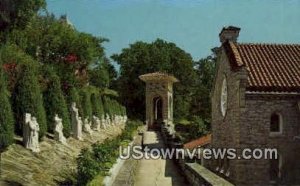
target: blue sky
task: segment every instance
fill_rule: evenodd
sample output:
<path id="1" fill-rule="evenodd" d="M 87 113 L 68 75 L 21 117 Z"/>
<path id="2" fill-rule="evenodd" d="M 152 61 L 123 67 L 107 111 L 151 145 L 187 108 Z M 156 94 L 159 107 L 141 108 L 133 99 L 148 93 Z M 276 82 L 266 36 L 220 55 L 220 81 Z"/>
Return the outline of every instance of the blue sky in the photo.
<path id="1" fill-rule="evenodd" d="M 108 38 L 110 42 L 104 44 L 108 57 L 114 53 L 118 53 L 129 44 L 139 40 L 150 42 L 158 38 L 173 42 L 192 55 L 193 59 L 196 60 L 205 57 L 211 53 L 210 49 L 220 45 L 218 35 L 223 26 L 230 25 L 241 27 L 239 42 L 274 43 L 300 43 L 300 0 L 47 0 L 48 10 L 58 16 L 62 14 L 67 14 L 69 19 L 78 30 L 90 33 L 96 36 L 100 36 Z"/>

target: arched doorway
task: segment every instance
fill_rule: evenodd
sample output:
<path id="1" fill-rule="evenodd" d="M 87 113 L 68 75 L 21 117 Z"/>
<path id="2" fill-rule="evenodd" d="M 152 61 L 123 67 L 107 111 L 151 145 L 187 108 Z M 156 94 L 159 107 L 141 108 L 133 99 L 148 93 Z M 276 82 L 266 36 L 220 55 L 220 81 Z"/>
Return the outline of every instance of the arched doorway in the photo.
<path id="1" fill-rule="evenodd" d="M 159 127 L 163 120 L 163 101 L 161 97 L 159 95 L 158 97 L 154 97 L 153 100 L 153 123 L 154 127 Z"/>

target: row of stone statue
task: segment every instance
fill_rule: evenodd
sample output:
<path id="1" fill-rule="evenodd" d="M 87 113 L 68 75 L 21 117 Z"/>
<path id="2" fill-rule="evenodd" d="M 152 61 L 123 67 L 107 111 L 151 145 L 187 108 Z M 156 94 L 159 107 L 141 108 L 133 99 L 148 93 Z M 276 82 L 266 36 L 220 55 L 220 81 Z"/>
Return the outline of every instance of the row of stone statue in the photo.
<path id="1" fill-rule="evenodd" d="M 110 126 L 115 125 L 124 125 L 127 121 L 127 116 L 116 115 L 111 117 L 107 114 L 102 116 L 101 119 L 95 116 L 93 116 L 92 122 L 87 118 L 83 121 L 79 115 L 78 110 L 74 102 L 71 107 L 72 125 L 72 137 L 78 140 L 82 140 L 82 131 L 92 135 L 93 131 L 98 131 L 101 129 L 105 129 Z M 38 137 L 39 129 L 39 125 L 36 118 L 27 112 L 25 115 L 25 120 L 23 128 L 23 142 L 26 148 L 31 150 L 34 152 L 40 152 L 39 145 L 39 135 Z M 63 134 L 63 128 L 62 119 L 56 114 L 54 118 L 54 139 L 66 145 L 66 139 Z"/>

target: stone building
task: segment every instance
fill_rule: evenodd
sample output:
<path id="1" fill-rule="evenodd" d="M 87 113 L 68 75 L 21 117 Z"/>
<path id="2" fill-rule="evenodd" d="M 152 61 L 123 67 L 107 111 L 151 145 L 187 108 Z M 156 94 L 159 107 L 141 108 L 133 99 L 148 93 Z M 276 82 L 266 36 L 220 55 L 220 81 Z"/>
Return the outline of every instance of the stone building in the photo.
<path id="1" fill-rule="evenodd" d="M 142 75 L 139 78 L 146 83 L 146 123 L 149 128 L 154 128 L 159 127 L 159 124 L 163 122 L 166 124 L 173 124 L 173 83 L 179 82 L 174 76 L 164 73 L 160 72 L 156 72 Z"/>
<path id="2" fill-rule="evenodd" d="M 219 35 L 221 43 L 220 47 L 215 49 L 217 56 L 217 68 L 213 87 L 211 95 L 212 105 L 212 135 L 211 148 L 236 148 L 238 151 L 238 155 L 246 148 L 254 149 L 255 148 L 276 148 L 278 151 L 278 158 L 273 160 L 269 159 L 251 159 L 247 160 L 241 157 L 241 159 L 219 159 L 211 161 L 209 168 L 216 173 L 230 181 L 236 185 L 300 185 L 300 142 L 299 138 L 300 132 L 300 44 L 253 44 L 249 43 L 245 44 L 236 42 L 239 35 L 240 28 L 231 26 L 222 29 Z"/>

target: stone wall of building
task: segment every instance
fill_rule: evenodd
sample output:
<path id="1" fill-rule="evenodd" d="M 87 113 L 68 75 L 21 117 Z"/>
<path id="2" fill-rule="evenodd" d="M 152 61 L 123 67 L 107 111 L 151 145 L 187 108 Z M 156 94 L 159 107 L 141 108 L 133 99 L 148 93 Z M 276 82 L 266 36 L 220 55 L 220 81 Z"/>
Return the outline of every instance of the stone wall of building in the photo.
<path id="1" fill-rule="evenodd" d="M 154 121 L 153 112 L 153 107 L 154 107 L 153 103 L 153 99 L 159 96 L 162 100 L 163 108 L 162 107 L 163 117 L 163 121 L 166 123 L 172 123 L 173 119 L 173 90 L 172 83 L 168 82 L 160 81 L 153 81 L 151 82 L 147 82 L 146 85 L 146 121 L 148 125 L 152 125 Z"/>
<path id="2" fill-rule="evenodd" d="M 245 98 L 244 96 L 247 76 L 245 68 L 236 72 L 231 69 L 229 62 L 224 50 L 222 50 L 219 55 L 217 67 L 217 71 L 211 99 L 212 103 L 212 142 L 211 147 L 216 148 L 240 148 L 240 116 L 241 109 L 245 106 Z M 226 162 L 228 162 L 225 168 L 225 173 L 230 166 L 230 176 L 229 180 L 236 180 L 239 175 L 236 168 L 238 165 L 236 160 L 212 160 L 209 164 L 211 170 L 215 170 L 216 168 L 221 166 Z M 221 88 L 224 77 L 226 75 L 228 96 L 227 101 L 227 111 L 225 117 L 222 116 L 220 103 L 221 95 Z"/>
<path id="3" fill-rule="evenodd" d="M 282 175 L 281 180 L 286 183 L 299 182 L 299 172 L 300 169 L 296 157 L 300 157 L 300 142 L 294 141 L 294 136 L 300 135 L 300 112 L 296 102 L 300 100 L 300 97 L 296 97 L 261 95 L 255 95 L 246 93 L 247 73 L 246 69 L 242 68 L 237 71 L 231 68 L 229 61 L 223 49 L 222 49 L 218 57 L 217 70 L 215 81 L 211 97 L 212 103 L 212 148 L 235 148 L 239 150 L 246 148 L 256 148 L 273 147 L 278 148 L 279 152 L 282 156 L 283 160 L 282 165 Z M 230 176 L 225 179 L 237 185 L 269 185 L 269 168 L 270 160 L 215 160 L 209 161 L 209 169 L 224 177 L 226 172 L 230 170 Z M 270 136 L 270 117 L 273 112 L 279 112 L 283 118 L 283 135 L 274 137 Z M 220 105 L 221 93 L 221 89 L 224 76 L 226 76 L 228 89 L 227 112 L 224 118 L 222 115 Z M 217 172 L 216 167 L 223 167 L 225 170 L 223 174 Z"/>
<path id="4" fill-rule="evenodd" d="M 240 128 L 241 134 L 240 138 L 241 148 L 276 148 L 282 159 L 281 175 L 280 182 L 287 184 L 299 183 L 300 169 L 299 162 L 297 157 L 300 157 L 299 150 L 300 152 L 300 141 L 295 141 L 294 137 L 300 134 L 300 112 L 297 105 L 297 101 L 300 97 L 273 95 L 251 95 L 247 94 L 246 96 L 245 109 L 241 112 L 240 119 Z M 269 171 L 270 165 L 270 160 L 248 160 L 240 163 L 239 173 L 242 178 L 238 182 L 242 184 L 251 182 L 254 184 L 266 184 L 270 182 L 270 175 Z M 270 135 L 270 127 L 271 115 L 274 113 L 279 113 L 282 118 L 282 134 L 274 136 Z"/>

